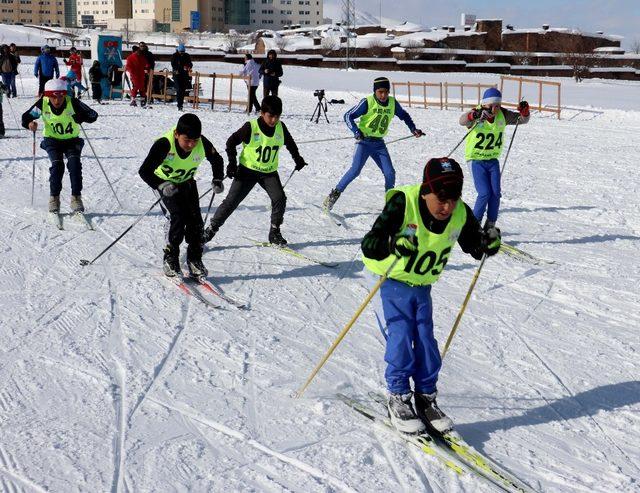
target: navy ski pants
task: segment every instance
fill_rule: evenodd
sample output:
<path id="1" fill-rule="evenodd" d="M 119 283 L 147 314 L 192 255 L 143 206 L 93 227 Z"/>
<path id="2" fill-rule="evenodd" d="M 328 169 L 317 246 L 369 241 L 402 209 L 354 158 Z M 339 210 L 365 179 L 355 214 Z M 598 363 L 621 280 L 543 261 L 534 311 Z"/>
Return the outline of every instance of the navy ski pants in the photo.
<path id="1" fill-rule="evenodd" d="M 395 186 L 395 172 L 386 146 L 383 139 L 363 139 L 357 143 L 355 152 L 350 169 L 344 175 L 335 188 L 342 193 L 347 187 L 361 172 L 368 158 L 371 157 L 382 172 L 385 180 L 385 190 L 389 190 Z"/>
<path id="2" fill-rule="evenodd" d="M 49 183 L 50 181 L 50 196 L 59 196 L 62 189 L 62 181 L 65 167 L 63 157 L 66 156 L 67 160 L 67 167 L 71 184 L 71 195 L 81 195 L 82 189 L 82 166 L 80 158 L 84 142 L 83 138 L 77 138 L 62 140 L 46 137 L 42 141 L 40 147 L 47 152 L 51 162 Z"/>
<path id="3" fill-rule="evenodd" d="M 471 166 L 475 187 L 478 195 L 473 209 L 474 215 L 479 222 L 481 222 L 486 209 L 487 213 L 487 220 L 495 223 L 497 221 L 501 194 L 501 186 L 500 167 L 498 159 L 493 159 L 489 160 L 471 160 Z"/>
<path id="4" fill-rule="evenodd" d="M 383 314 L 377 318 L 386 322 L 386 349 L 384 358 L 387 365 L 385 376 L 388 389 L 391 393 L 405 394 L 411 391 L 410 378 L 414 383 L 415 391 L 421 393 L 431 393 L 436 391 L 436 385 L 441 365 L 441 358 L 437 342 L 434 336 L 432 313 L 431 286 L 422 286 L 412 287 L 405 283 L 388 278 L 382 285 L 379 291 Z"/>

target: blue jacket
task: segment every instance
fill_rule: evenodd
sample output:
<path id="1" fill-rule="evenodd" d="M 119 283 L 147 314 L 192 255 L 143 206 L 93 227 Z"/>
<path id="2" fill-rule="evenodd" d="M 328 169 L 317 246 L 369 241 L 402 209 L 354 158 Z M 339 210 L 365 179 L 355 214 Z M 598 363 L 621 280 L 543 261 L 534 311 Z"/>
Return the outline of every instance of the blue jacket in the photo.
<path id="1" fill-rule="evenodd" d="M 344 120 L 350 130 L 356 135 L 359 130 L 355 120 L 360 117 L 365 115 L 368 111 L 368 106 L 367 99 L 363 98 L 358 104 L 345 113 Z M 395 115 L 404 122 L 412 133 L 415 131 L 416 127 L 409 114 L 401 107 L 400 103 L 396 99 L 395 106 Z"/>
<path id="2" fill-rule="evenodd" d="M 59 68 L 57 59 L 52 54 L 43 53 L 37 57 L 34 68 L 34 76 L 38 77 L 41 75 L 47 77 L 54 77 L 54 72 L 57 79 L 59 76 Z"/>

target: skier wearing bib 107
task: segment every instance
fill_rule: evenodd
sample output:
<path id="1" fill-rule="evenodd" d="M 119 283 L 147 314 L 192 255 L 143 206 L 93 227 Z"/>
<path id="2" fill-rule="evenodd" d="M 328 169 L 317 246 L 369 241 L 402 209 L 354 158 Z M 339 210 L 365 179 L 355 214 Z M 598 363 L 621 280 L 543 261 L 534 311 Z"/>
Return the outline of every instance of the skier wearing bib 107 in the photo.
<path id="1" fill-rule="evenodd" d="M 335 187 L 323 201 L 324 209 L 331 210 L 338 199 L 352 181 L 359 176 L 368 158 L 372 158 L 383 173 L 385 182 L 385 191 L 395 187 L 395 171 L 384 140 L 394 115 L 402 120 L 416 137 L 424 136 L 423 132 L 417 128 L 408 113 L 403 109 L 395 98 L 389 95 L 390 83 L 386 77 L 379 77 L 374 80 L 373 87 L 373 94 L 362 100 L 345 114 L 344 119 L 350 131 L 352 131 L 357 142 L 356 148 L 351 167 L 344 175 Z M 360 118 L 359 124 L 354 120 Z"/>
<path id="2" fill-rule="evenodd" d="M 67 156 L 67 164 L 71 185 L 71 208 L 73 212 L 84 212 L 84 207 L 81 195 L 83 186 L 82 179 L 82 165 L 80 159 L 84 141 L 79 135 L 81 122 L 92 123 L 97 120 L 98 114 L 76 98 L 72 98 L 67 95 L 67 85 L 65 81 L 60 79 L 53 79 L 46 82 L 44 89 L 44 97 L 35 104 L 33 108 L 22 114 L 22 126 L 34 132 L 38 126 L 35 120 L 41 116 L 44 123 L 43 138 L 40 147 L 47 152 L 51 162 L 49 183 L 50 185 L 49 212 L 59 213 L 60 207 L 60 200 L 59 196 L 62 188 L 62 180 L 65 168 L 63 158 Z"/>
<path id="3" fill-rule="evenodd" d="M 445 158 L 435 158 L 428 161 L 424 169 L 422 184 L 409 185 L 387 191 L 385 208 L 361 242 L 364 264 L 368 270 L 379 276 L 385 274 L 395 260 L 399 259 L 380 288 L 376 316 L 378 320 L 386 322 L 385 377 L 389 393 L 388 410 L 392 424 L 401 432 L 416 433 L 424 431 L 426 425 L 433 431 L 442 433 L 452 428 L 453 423 L 440 409 L 436 402 L 436 385 L 441 365 L 441 358 L 434 332 L 432 316 L 431 286 L 436 282 L 446 265 L 456 240 L 464 252 L 478 259 L 498 252 L 501 236 L 483 231 L 468 206 L 461 199 L 463 180 L 462 170 L 456 160 Z M 414 391 L 412 395 L 410 379 L 414 381 Z M 415 411 L 411 398 L 415 397 Z"/>
<path id="4" fill-rule="evenodd" d="M 488 88 L 484 93 L 480 104 L 473 110 L 462 115 L 459 120 L 459 124 L 473 129 L 466 139 L 465 158 L 470 165 L 476 190 L 478 194 L 473 211 L 477 221 L 481 222 L 486 209 L 487 217 L 484 227 L 488 229 L 495 228 L 499 209 L 501 193 L 501 184 L 500 167 L 498 159 L 502 151 L 504 139 L 504 133 L 506 125 L 525 124 L 530 120 L 529 104 L 525 101 L 520 101 L 517 112 L 501 108 L 501 92 L 495 88 Z"/>
<path id="5" fill-rule="evenodd" d="M 261 102 L 261 116 L 246 123 L 229 137 L 226 144 L 226 150 L 228 158 L 227 176 L 233 179 L 227 196 L 218 208 L 205 231 L 203 239 L 206 243 L 213 238 L 219 229 L 257 183 L 267 192 L 271 201 L 271 224 L 268 237 L 269 242 L 280 247 L 287 244 L 280 231 L 286 207 L 286 196 L 278 173 L 279 151 L 284 144 L 295 162 L 295 171 L 301 171 L 307 164 L 300 154 L 293 138 L 280 118 L 282 111 L 282 101 L 276 96 L 267 96 Z M 237 166 L 237 154 L 236 147 L 240 144 L 244 145 L 239 159 L 241 166 Z"/>
<path id="6" fill-rule="evenodd" d="M 187 264 L 191 277 L 206 277 L 208 273 L 202 262 L 202 246 L 203 222 L 200 210 L 198 190 L 194 176 L 199 166 L 205 158 L 212 164 L 212 187 L 215 194 L 222 193 L 224 189 L 222 181 L 224 177 L 223 159 L 207 138 L 201 135 L 201 121 L 195 114 L 187 113 L 180 117 L 175 127 L 169 130 L 153 144 L 139 171 L 141 178 L 153 189 L 161 194 L 161 204 L 163 211 L 169 222 L 166 234 L 167 244 L 164 248 L 163 269 L 168 278 L 182 275 L 179 259 L 179 246 L 185 238 L 187 245 Z"/>

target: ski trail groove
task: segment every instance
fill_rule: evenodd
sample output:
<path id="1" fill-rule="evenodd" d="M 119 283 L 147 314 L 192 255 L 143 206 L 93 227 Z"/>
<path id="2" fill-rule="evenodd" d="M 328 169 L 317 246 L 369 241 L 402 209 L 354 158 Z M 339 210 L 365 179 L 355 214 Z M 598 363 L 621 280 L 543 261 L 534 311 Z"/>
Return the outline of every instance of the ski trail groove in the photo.
<path id="1" fill-rule="evenodd" d="M 14 483 L 33 491 L 40 493 L 44 493 L 48 490 L 44 489 L 18 473 L 19 467 L 9 452 L 5 451 L 0 442 L 0 473 L 7 477 L 10 481 L 9 486 L 16 486 L 11 484 Z M 18 488 L 12 488 L 12 490 L 17 492 Z M 3 480 L 2 484 L 6 484 Z"/>

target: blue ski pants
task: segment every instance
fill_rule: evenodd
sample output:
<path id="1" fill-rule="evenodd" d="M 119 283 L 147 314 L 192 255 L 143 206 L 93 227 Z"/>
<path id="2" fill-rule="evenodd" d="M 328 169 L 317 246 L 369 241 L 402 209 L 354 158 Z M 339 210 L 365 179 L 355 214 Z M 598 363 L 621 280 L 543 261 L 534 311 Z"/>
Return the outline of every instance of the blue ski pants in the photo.
<path id="1" fill-rule="evenodd" d="M 47 152 L 51 162 L 49 183 L 50 181 L 50 196 L 59 196 L 62 189 L 62 180 L 65 168 L 63 157 L 66 156 L 71 186 L 71 195 L 81 195 L 82 187 L 82 167 L 80 157 L 84 142 L 83 138 L 76 138 L 65 140 L 60 140 L 48 137 L 45 137 L 42 141 L 40 147 Z"/>
<path id="2" fill-rule="evenodd" d="M 480 223 L 484 215 L 486 209 L 487 212 L 487 220 L 495 223 L 497 221 L 501 194 L 501 182 L 499 161 L 495 159 L 489 160 L 471 160 L 471 166 L 475 187 L 478 195 L 473 210 L 474 215 Z"/>
<path id="3" fill-rule="evenodd" d="M 431 393 L 436 391 L 436 386 L 441 365 L 441 359 L 437 341 L 434 336 L 432 313 L 431 286 L 419 286 L 413 287 L 399 281 L 388 279 L 380 287 L 379 296 L 383 314 L 376 313 L 379 323 L 382 319 L 386 324 L 386 347 L 384 360 L 387 364 L 385 378 L 389 392 L 403 394 L 411 391 L 410 378 L 414 383 L 415 391 L 421 393 Z"/>
<path id="4" fill-rule="evenodd" d="M 335 188 L 342 193 L 352 181 L 359 176 L 368 158 L 371 157 L 382 172 L 385 180 L 385 190 L 389 190 L 395 186 L 395 172 L 386 146 L 383 139 L 364 139 L 357 143 L 351 166 L 344 175 Z"/>

